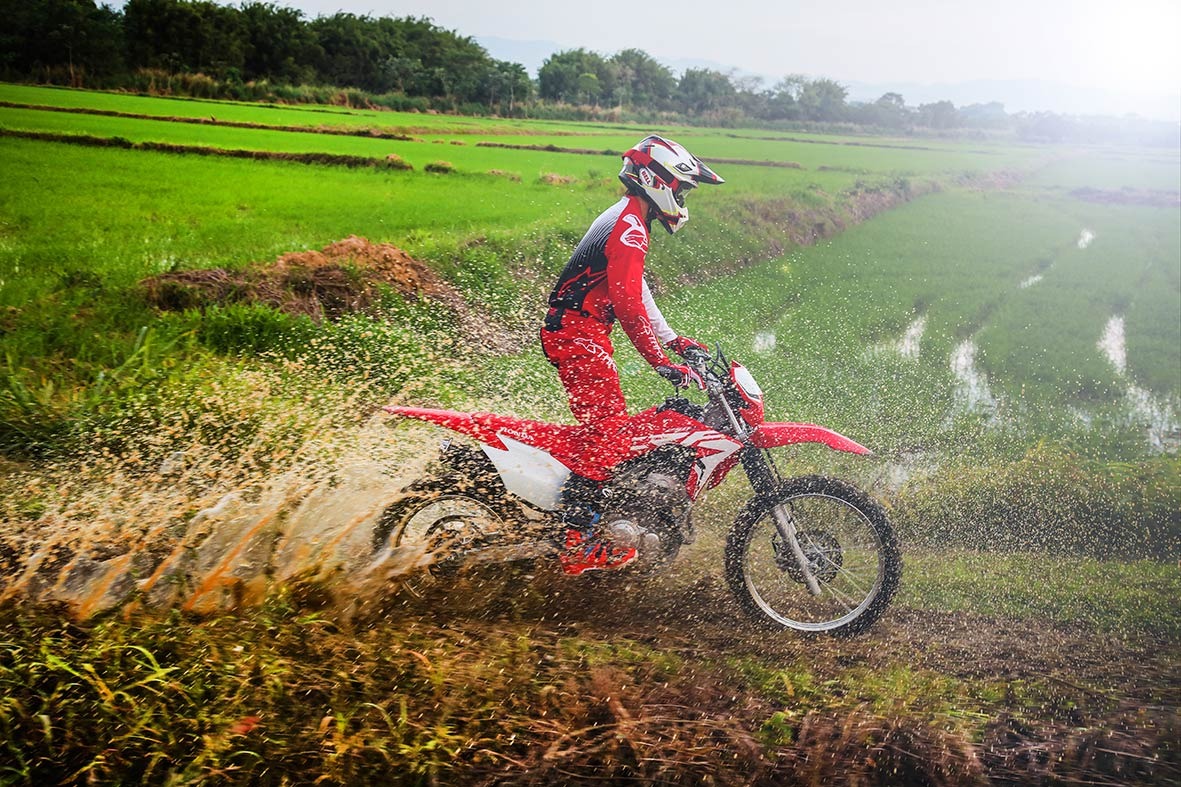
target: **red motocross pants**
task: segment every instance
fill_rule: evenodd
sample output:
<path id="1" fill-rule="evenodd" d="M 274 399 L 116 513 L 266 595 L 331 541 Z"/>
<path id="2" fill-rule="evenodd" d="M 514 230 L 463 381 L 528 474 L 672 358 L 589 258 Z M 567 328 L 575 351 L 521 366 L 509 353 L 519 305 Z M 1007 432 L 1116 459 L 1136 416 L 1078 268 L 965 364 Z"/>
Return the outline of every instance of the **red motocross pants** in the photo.
<path id="1" fill-rule="evenodd" d="M 613 346 L 609 338 L 610 326 L 568 310 L 560 319 L 560 329 L 551 331 L 549 326 L 557 323 L 552 310 L 546 326 L 541 331 L 542 347 L 547 359 L 556 367 L 559 378 L 567 392 L 571 411 L 578 422 L 588 428 L 588 450 L 600 454 L 597 464 L 611 465 L 616 457 L 619 429 L 628 418 L 626 405 L 613 355 Z"/>
<path id="2" fill-rule="evenodd" d="M 547 359 L 556 367 L 560 379 L 568 394 L 572 413 L 579 424 L 590 425 L 626 416 L 626 405 L 613 355 L 613 346 L 610 340 L 610 327 L 593 318 L 581 316 L 578 312 L 567 311 L 557 320 L 553 320 L 552 311 L 541 333 L 542 347 Z M 549 326 L 561 322 L 559 330 L 551 330 Z"/>

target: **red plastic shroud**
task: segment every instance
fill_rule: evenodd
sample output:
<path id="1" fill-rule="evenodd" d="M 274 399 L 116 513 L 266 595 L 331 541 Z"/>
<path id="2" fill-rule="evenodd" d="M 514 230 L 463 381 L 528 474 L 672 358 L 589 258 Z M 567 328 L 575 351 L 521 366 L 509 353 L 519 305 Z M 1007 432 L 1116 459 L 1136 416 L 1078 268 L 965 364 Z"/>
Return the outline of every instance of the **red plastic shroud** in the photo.
<path id="1" fill-rule="evenodd" d="M 748 444 L 757 448 L 770 448 L 809 442 L 822 443 L 834 450 L 858 454 L 867 454 L 872 453 L 869 449 L 850 439 L 832 430 L 814 424 L 773 422 L 761 424 L 748 438 Z"/>
<path id="2" fill-rule="evenodd" d="M 604 436 L 599 430 L 581 425 L 560 425 L 489 413 L 471 413 L 429 408 L 391 406 L 382 409 L 391 414 L 434 423 L 471 437 L 494 448 L 506 449 L 499 435 L 543 449 L 575 473 L 597 481 L 604 481 L 611 476 L 613 468 L 621 462 L 641 455 L 670 442 L 694 445 L 700 453 L 714 453 L 718 440 L 729 440 L 735 448 L 739 447 L 735 441 L 711 430 L 700 422 L 674 411 L 651 408 L 628 419 L 615 434 Z M 852 440 L 824 427 L 801 423 L 763 423 L 749 436 L 744 444 L 757 448 L 769 448 L 809 442 L 821 443 L 835 450 L 867 455 L 869 450 Z M 710 480 L 710 487 L 720 482 L 724 471 Z M 722 470 L 727 470 L 734 465 L 728 460 Z M 683 433 L 689 440 L 674 439 Z M 716 439 L 704 440 L 705 433 Z"/>

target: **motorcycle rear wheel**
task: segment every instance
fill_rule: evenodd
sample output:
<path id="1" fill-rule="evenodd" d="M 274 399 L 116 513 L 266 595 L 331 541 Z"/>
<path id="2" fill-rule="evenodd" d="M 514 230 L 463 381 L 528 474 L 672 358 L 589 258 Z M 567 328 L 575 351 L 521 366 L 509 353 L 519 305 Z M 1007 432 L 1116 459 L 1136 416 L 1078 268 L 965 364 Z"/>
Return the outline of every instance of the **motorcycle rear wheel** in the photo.
<path id="1" fill-rule="evenodd" d="M 726 576 L 730 587 L 748 615 L 775 628 L 834 635 L 849 635 L 863 632 L 883 614 L 899 586 L 903 566 L 894 532 L 881 506 L 852 485 L 837 479 L 812 476 L 786 480 L 769 495 L 758 496 L 739 514 L 728 536 L 725 557 Z M 796 556 L 776 526 L 775 509 L 782 506 L 794 523 L 800 546 L 820 590 L 818 597 L 810 592 Z"/>
<path id="2" fill-rule="evenodd" d="M 413 544 L 420 545 L 433 554 L 462 548 L 503 530 L 509 515 L 502 503 L 481 493 L 472 484 L 457 476 L 445 476 L 420 480 L 407 489 L 405 495 L 386 508 L 377 522 L 372 541 L 374 551 L 397 548 Z"/>

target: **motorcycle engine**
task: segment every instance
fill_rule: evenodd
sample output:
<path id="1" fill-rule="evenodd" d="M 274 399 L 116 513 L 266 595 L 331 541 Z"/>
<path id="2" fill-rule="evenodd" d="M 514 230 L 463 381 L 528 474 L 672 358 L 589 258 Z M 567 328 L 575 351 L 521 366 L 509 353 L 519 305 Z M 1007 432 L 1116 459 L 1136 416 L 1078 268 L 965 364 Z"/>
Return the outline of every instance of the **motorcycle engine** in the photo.
<path id="1" fill-rule="evenodd" d="M 644 562 L 662 563 L 675 555 L 681 545 L 691 543 L 692 533 L 689 524 L 690 501 L 683 483 L 673 476 L 648 467 L 624 468 L 604 491 L 608 502 L 603 517 L 603 528 L 620 545 L 637 547 Z"/>

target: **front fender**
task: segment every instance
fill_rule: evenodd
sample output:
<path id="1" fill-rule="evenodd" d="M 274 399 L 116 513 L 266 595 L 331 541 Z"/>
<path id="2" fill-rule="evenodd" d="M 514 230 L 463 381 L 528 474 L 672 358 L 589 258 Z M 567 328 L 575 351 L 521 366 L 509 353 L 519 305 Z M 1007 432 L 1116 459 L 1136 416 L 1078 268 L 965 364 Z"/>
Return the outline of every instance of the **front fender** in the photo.
<path id="1" fill-rule="evenodd" d="M 858 454 L 870 454 L 870 450 L 856 442 L 832 430 L 817 425 L 802 423 L 780 423 L 762 423 L 747 439 L 748 444 L 757 448 L 770 448 L 809 442 L 822 443 L 834 450 Z"/>

